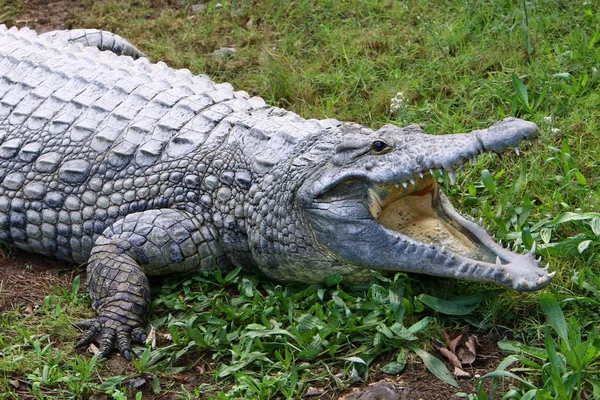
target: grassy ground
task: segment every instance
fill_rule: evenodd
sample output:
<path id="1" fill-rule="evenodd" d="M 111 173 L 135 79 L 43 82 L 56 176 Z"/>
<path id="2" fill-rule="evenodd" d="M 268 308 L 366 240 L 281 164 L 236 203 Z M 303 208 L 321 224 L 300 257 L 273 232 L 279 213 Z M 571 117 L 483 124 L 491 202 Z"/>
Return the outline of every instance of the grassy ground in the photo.
<path id="1" fill-rule="evenodd" d="M 600 158 L 599 123 L 600 6 L 596 2 L 550 1 L 417 1 L 354 0 L 294 1 L 208 1 L 203 12 L 192 12 L 193 2 L 183 0 L 93 1 L 70 21 L 72 26 L 101 28 L 123 35 L 156 61 L 206 74 L 306 117 L 349 119 L 370 126 L 419 124 L 430 134 L 471 131 L 510 115 L 532 120 L 542 127 L 541 140 L 521 150 L 521 157 L 482 157 L 459 176 L 459 186 L 449 186 L 447 176 L 438 177 L 455 204 L 466 214 L 483 218 L 500 239 L 517 246 L 531 247 L 532 241 L 557 275 L 551 286 L 540 293 L 522 294 L 479 285 L 402 274 L 369 287 L 275 285 L 259 277 L 239 273 L 175 278 L 155 288 L 151 324 L 158 329 L 156 349 L 137 349 L 140 357 L 131 365 L 100 361 L 70 349 L 78 334 L 68 324 L 90 314 L 87 298 L 76 284 L 50 293 L 34 310 L 19 308 L 0 315 L 0 397 L 83 398 L 92 393 L 106 393 L 116 398 L 199 398 L 299 398 L 308 391 L 333 399 L 352 383 L 379 379 L 385 375 L 401 383 L 404 364 L 424 361 L 449 393 L 464 390 L 474 400 L 498 397 L 549 399 L 600 398 L 600 337 L 598 333 L 600 305 L 600 214 Z M 441 339 L 443 331 L 474 333 L 481 337 L 507 337 L 498 344 L 506 357 L 492 374 L 455 389 L 453 380 L 429 353 L 441 357 L 431 346 L 432 338 Z M 16 21 L 24 2 L 11 1 L 0 8 L 4 21 Z M 231 57 L 213 57 L 212 52 L 222 47 L 233 47 L 238 51 Z M 140 376 L 147 384 L 138 390 L 134 384 Z"/>

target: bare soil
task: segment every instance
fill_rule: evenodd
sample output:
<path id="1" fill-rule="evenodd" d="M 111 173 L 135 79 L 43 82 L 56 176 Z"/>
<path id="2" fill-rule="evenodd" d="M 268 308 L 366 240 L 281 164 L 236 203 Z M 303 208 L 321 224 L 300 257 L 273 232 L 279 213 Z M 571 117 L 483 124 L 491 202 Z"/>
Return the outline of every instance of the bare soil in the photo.
<path id="1" fill-rule="evenodd" d="M 67 265 L 63 262 L 39 255 L 31 254 L 13 249 L 0 248 L 0 313 L 22 307 L 33 307 L 38 306 L 54 287 L 69 287 L 75 276 L 81 273 L 75 266 Z"/>
<path id="2" fill-rule="evenodd" d="M 44 297 L 57 287 L 70 287 L 75 276 L 85 274 L 84 270 L 68 264 L 41 256 L 29 254 L 16 250 L 0 249 L 0 313 L 22 307 L 35 307 L 43 302 Z M 322 391 L 315 384 L 315 396 L 307 396 L 308 399 L 383 400 L 413 400 L 421 399 L 434 400 L 459 399 L 455 395 L 457 390 L 443 383 L 431 375 L 422 363 L 409 363 L 405 371 L 398 376 L 391 376 L 381 373 L 371 375 L 369 384 L 359 384 L 341 394 L 336 392 Z M 83 12 L 92 4 L 79 0 L 22 0 L 22 11 L 14 20 L 18 27 L 28 26 L 40 33 L 53 30 L 76 28 L 72 26 L 70 21 L 74 14 Z M 481 376 L 494 370 L 499 363 L 504 358 L 497 346 L 497 338 L 480 337 L 477 359 L 470 368 L 465 369 L 473 376 Z M 164 388 L 170 384 L 185 385 L 191 388 L 208 380 L 202 367 L 198 366 L 195 371 L 160 378 Z M 116 375 L 133 372 L 131 364 L 125 361 L 122 357 L 115 355 L 107 363 L 103 373 L 112 373 Z M 460 391 L 468 393 L 475 393 L 477 380 L 472 378 L 459 381 Z M 172 398 L 168 395 L 155 396 L 148 389 L 144 394 L 144 398 Z"/>
<path id="3" fill-rule="evenodd" d="M 74 14 L 81 12 L 87 7 L 91 7 L 81 0 L 23 0 L 21 7 L 22 11 L 15 20 L 15 24 L 20 27 L 26 26 L 36 30 L 39 33 L 55 30 L 68 29 L 72 28 L 70 21 Z"/>

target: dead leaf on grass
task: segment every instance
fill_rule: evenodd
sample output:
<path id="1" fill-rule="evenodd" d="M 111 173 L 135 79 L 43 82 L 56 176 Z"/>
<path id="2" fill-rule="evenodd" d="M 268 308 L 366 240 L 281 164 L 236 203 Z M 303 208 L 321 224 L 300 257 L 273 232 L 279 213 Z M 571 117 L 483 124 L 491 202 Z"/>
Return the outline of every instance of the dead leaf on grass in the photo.
<path id="1" fill-rule="evenodd" d="M 459 348 L 457 354 L 462 363 L 462 364 L 466 364 L 471 365 L 476 359 L 476 340 L 475 336 L 471 336 L 467 341 L 464 346 Z"/>
<path id="2" fill-rule="evenodd" d="M 206 373 L 206 370 L 203 365 L 197 365 L 196 364 L 195 369 L 197 372 L 197 373 L 202 375 Z"/>
<path id="3" fill-rule="evenodd" d="M 456 367 L 455 366 L 454 372 L 454 376 L 458 378 L 469 378 L 472 376 L 467 372 L 466 372 L 460 368 Z"/>
<path id="4" fill-rule="evenodd" d="M 476 354 L 477 338 L 474 336 L 470 336 L 468 340 L 462 346 L 460 342 L 464 336 L 460 335 L 453 339 L 450 338 L 446 332 L 443 332 L 446 343 L 448 347 L 443 346 L 442 344 L 435 340 L 434 339 L 433 346 L 455 367 L 454 374 L 457 378 L 469 378 L 472 376 L 462 369 L 462 365 L 471 365 L 476 359 Z"/>
<path id="5" fill-rule="evenodd" d="M 476 355 L 476 347 L 478 343 L 477 337 L 475 336 L 471 336 L 467 341 L 465 344 L 465 345 L 472 353 Z"/>
<path id="6" fill-rule="evenodd" d="M 145 342 L 146 344 L 151 343 L 151 349 L 155 349 L 156 347 L 156 331 L 154 327 L 154 326 L 151 325 L 151 328 L 149 333 L 148 334 Z"/>
<path id="7" fill-rule="evenodd" d="M 443 346 L 438 342 L 434 339 L 433 345 L 441 354 L 445 356 L 452 365 L 456 368 L 461 368 L 462 366 L 461 362 L 455 353 L 453 352 L 449 349 Z"/>
<path id="8" fill-rule="evenodd" d="M 100 353 L 100 351 L 98 347 L 95 344 L 91 343 L 88 347 L 88 352 L 89 352 L 94 355 L 96 355 Z"/>
<path id="9" fill-rule="evenodd" d="M 456 348 L 462 338 L 462 334 L 458 336 L 454 339 L 451 339 L 445 331 L 443 331 L 444 337 L 447 344 L 451 352 L 456 353 Z"/>

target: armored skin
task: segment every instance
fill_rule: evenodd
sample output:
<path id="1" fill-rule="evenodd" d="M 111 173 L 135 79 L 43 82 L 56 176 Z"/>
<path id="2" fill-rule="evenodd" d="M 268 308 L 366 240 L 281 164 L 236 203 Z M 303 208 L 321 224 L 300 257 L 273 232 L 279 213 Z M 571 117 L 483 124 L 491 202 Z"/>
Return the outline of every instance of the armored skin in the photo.
<path id="1" fill-rule="evenodd" d="M 78 324 L 88 329 L 79 345 L 98 341 L 103 356 L 116 349 L 130 359 L 130 343 L 144 341 L 143 325 L 151 302 L 147 276 L 214 268 L 257 268 L 275 280 L 317 282 L 332 274 L 342 274 L 348 282 L 367 282 L 375 271 L 404 271 L 496 283 L 518 290 L 537 290 L 547 285 L 553 276 L 535 260 L 534 253 L 516 254 L 495 243 L 482 227 L 460 216 L 437 186 L 432 170 L 451 171 L 483 152 L 502 152 L 538 135 L 536 124 L 509 117 L 486 129 L 464 134 L 426 135 L 418 126 L 399 127 L 387 125 L 377 130 L 336 120 L 306 120 L 289 111 L 269 106 L 260 98 L 185 71 L 105 51 L 64 40 L 60 35 L 38 36 L 34 31 L 1 28 L 0 38 L 0 241 L 27 251 L 52 256 L 73 263 L 88 263 L 88 284 L 97 318 Z"/>

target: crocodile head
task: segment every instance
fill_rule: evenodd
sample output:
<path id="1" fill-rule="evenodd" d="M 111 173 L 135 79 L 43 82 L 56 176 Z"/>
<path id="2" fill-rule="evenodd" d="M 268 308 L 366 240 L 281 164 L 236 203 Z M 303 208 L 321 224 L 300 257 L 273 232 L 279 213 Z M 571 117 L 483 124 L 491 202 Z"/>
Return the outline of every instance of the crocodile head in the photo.
<path id="1" fill-rule="evenodd" d="M 488 128 L 469 133 L 436 136 L 425 134 L 417 125 L 403 128 L 387 125 L 369 134 L 340 134 L 326 163 L 305 179 L 298 193 L 298 198 L 316 238 L 322 249 L 336 259 L 359 270 L 367 270 L 415 272 L 437 276 L 496 283 L 521 291 L 532 291 L 545 287 L 555 274 L 540 266 L 534 251 L 521 254 L 510 251 L 494 241 L 483 227 L 460 215 L 441 191 L 433 174 L 433 170 L 446 170 L 453 181 L 455 176 L 452 171 L 486 151 L 500 153 L 509 148 L 515 148 L 523 138 L 529 140 L 537 136 L 539 130 L 535 124 L 510 117 Z"/>

